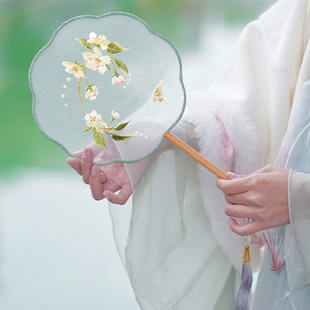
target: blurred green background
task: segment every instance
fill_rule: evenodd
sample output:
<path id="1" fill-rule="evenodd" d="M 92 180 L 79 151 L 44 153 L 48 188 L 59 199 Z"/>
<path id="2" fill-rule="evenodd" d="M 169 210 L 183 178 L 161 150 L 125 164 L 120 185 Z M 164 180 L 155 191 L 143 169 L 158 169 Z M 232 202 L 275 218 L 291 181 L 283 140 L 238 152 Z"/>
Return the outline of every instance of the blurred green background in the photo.
<path id="1" fill-rule="evenodd" d="M 33 120 L 31 108 L 32 102 L 32 97 L 28 82 L 28 71 L 32 60 L 38 51 L 47 44 L 57 27 L 70 18 L 81 15 L 101 15 L 108 12 L 123 11 L 136 15 L 145 21 L 152 29 L 168 38 L 176 47 L 182 53 L 199 47 L 199 35 L 203 25 L 214 20 L 220 20 L 228 24 L 244 24 L 256 18 L 276 0 L 158 0 L 100 0 L 87 1 L 65 0 L 0 0 L 0 98 L 1 108 L 0 139 L 1 143 L 0 158 L 0 174 L 3 176 L 22 168 L 64 168 L 66 155 L 62 149 L 45 138 L 38 130 Z"/>

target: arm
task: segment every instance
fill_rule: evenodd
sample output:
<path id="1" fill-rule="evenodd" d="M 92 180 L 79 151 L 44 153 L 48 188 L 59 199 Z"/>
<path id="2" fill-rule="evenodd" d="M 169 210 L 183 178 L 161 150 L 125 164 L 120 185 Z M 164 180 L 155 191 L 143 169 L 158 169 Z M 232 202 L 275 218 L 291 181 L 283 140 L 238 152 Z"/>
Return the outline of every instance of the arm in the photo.
<path id="1" fill-rule="evenodd" d="M 232 173 L 228 173 L 229 182 L 218 178 L 216 181 L 217 185 L 225 195 L 226 204 L 225 205 L 225 212 L 229 217 L 228 222 L 231 230 L 240 235 L 243 236 L 263 230 L 288 224 L 290 223 L 288 204 L 288 181 L 289 171 L 279 167 L 269 165 L 247 176 L 238 176 Z M 233 217 L 244 218 L 248 218 L 252 220 L 249 224 L 239 225 Z"/>

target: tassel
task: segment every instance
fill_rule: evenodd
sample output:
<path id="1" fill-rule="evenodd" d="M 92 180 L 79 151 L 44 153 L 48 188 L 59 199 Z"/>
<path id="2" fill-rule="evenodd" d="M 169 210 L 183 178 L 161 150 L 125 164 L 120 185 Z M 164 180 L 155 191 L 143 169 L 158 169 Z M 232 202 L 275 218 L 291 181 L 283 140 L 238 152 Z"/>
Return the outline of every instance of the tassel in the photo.
<path id="1" fill-rule="evenodd" d="M 250 264 L 251 258 L 250 260 L 250 256 L 249 245 L 247 244 L 246 243 L 243 257 L 242 276 L 241 281 L 235 304 L 235 310 L 248 310 L 249 308 L 249 301 L 248 301 L 253 279 L 253 276 Z"/>

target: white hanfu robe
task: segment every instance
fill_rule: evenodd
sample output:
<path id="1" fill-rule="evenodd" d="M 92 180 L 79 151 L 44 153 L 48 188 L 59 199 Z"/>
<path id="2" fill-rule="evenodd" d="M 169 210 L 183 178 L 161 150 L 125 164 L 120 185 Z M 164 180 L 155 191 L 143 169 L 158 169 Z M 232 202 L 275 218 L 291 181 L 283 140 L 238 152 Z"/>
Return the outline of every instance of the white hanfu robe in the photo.
<path id="1" fill-rule="evenodd" d="M 119 252 L 129 276 L 139 304 L 143 310 L 180 310 L 233 309 L 235 294 L 239 284 L 244 244 L 244 239 L 230 231 L 224 211 L 224 195 L 216 188 L 214 175 L 167 142 L 150 158 L 138 163 L 125 164 L 134 188 L 131 202 L 125 207 L 111 205 L 110 209 L 114 226 L 114 232 Z M 189 94 L 186 111 L 182 121 L 173 131 L 180 138 L 197 148 L 201 154 L 225 171 L 229 170 L 239 174 L 251 173 L 269 163 L 274 163 L 288 127 L 289 118 L 299 109 L 301 86 L 310 78 L 310 48 L 309 43 L 310 9 L 308 0 L 281 0 L 243 30 L 233 56 L 209 90 Z M 268 253 L 262 268 L 262 275 L 258 283 L 258 290 L 254 304 L 255 310 L 284 309 L 307 309 L 310 304 L 309 287 L 310 273 L 310 243 L 307 238 L 309 228 L 310 208 L 307 204 L 296 205 L 296 187 L 306 181 L 300 181 L 293 171 L 290 178 L 290 214 L 292 224 L 283 229 L 286 239 L 286 263 L 280 272 L 270 271 L 272 264 Z M 253 269 L 259 266 L 261 250 L 253 237 L 250 245 Z M 299 279 L 304 289 L 298 290 Z M 295 257 L 300 260 L 294 265 Z M 296 276 L 289 278 L 297 272 Z"/>

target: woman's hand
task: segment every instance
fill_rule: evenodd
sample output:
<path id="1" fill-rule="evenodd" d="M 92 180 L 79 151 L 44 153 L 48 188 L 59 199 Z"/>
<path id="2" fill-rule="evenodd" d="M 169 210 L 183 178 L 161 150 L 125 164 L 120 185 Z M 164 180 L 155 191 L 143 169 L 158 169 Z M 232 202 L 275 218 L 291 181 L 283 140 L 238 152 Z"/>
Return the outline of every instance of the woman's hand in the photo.
<path id="1" fill-rule="evenodd" d="M 132 192 L 131 184 L 127 173 L 124 164 L 119 162 L 101 166 L 93 165 L 93 152 L 91 148 L 85 148 L 81 155 L 81 163 L 75 158 L 71 157 L 66 160 L 67 163 L 82 176 L 84 183 L 89 184 L 93 198 L 96 200 L 100 200 L 106 198 L 112 203 L 122 205 L 126 203 Z M 117 194 L 114 193 L 119 190 L 121 191 Z"/>
<path id="2" fill-rule="evenodd" d="M 222 190 L 225 195 L 226 204 L 225 205 L 225 212 L 229 217 L 228 222 L 231 230 L 240 235 L 243 236 L 267 229 L 280 226 L 285 225 L 290 223 L 288 204 L 288 181 L 289 171 L 279 167 L 269 165 L 251 174 L 244 176 L 239 176 L 233 173 L 228 172 L 229 181 L 217 178 L 216 183 L 218 187 Z M 233 217 L 240 218 L 247 218 L 253 221 L 244 225 L 239 225 Z"/>

